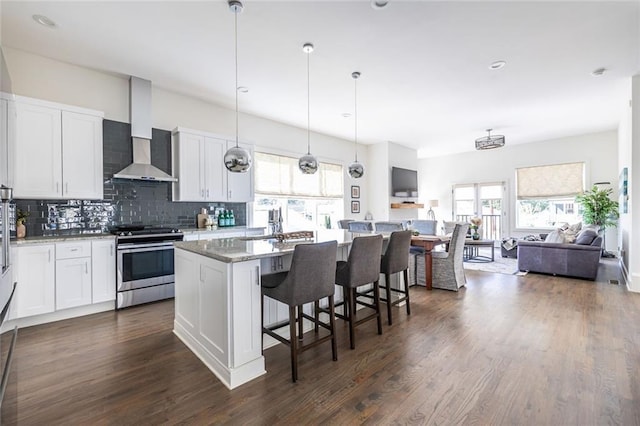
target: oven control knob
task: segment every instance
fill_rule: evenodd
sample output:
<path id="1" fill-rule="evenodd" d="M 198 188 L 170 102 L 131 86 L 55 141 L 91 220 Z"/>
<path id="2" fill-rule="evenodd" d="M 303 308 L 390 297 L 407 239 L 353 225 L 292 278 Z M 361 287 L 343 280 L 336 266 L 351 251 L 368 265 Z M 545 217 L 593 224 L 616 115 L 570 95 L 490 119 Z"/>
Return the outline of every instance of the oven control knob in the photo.
<path id="1" fill-rule="evenodd" d="M 127 233 L 128 236 L 132 236 L 133 235 L 131 231 Z"/>

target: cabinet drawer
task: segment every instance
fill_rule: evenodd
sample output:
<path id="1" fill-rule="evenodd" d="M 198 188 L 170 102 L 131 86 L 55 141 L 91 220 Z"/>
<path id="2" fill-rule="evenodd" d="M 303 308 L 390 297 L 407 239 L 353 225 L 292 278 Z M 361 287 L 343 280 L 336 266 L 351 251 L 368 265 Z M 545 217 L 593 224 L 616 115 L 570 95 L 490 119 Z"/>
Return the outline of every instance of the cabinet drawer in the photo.
<path id="1" fill-rule="evenodd" d="M 56 260 L 67 259 L 85 257 L 91 257 L 91 241 L 79 241 L 78 242 L 74 242 L 56 243 Z"/>

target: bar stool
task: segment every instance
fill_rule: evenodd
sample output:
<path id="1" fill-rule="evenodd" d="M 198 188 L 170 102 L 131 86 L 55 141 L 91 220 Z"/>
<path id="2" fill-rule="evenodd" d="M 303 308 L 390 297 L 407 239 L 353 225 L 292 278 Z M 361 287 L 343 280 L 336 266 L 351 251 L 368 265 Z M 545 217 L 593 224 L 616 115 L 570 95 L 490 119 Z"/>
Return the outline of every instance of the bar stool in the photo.
<path id="1" fill-rule="evenodd" d="M 352 232 L 365 231 L 373 231 L 373 225 L 371 222 L 359 221 L 352 221 L 347 224 L 348 228 L 348 230 Z"/>
<path id="2" fill-rule="evenodd" d="M 350 252 L 347 261 L 338 261 L 336 265 L 336 284 L 343 287 L 344 301 L 337 305 L 344 305 L 344 314 L 336 314 L 337 317 L 349 322 L 349 329 L 351 349 L 355 349 L 355 338 L 354 333 L 355 327 L 370 320 L 377 319 L 378 334 L 382 334 L 379 291 L 380 260 L 382 248 L 382 235 L 372 235 L 374 236 L 357 237 L 353 239 Z M 358 287 L 373 283 L 373 304 L 358 300 L 358 296 L 369 297 L 370 290 L 362 293 L 358 292 Z M 357 304 L 375 311 L 366 317 L 357 318 Z"/>
<path id="3" fill-rule="evenodd" d="M 384 285 L 380 284 L 379 287 L 385 290 L 385 296 L 381 297 L 381 301 L 387 303 L 388 324 L 392 325 L 392 316 L 391 307 L 405 301 L 407 314 L 410 315 L 410 303 L 408 274 L 410 242 L 412 234 L 409 230 L 392 232 L 389 241 L 385 254 L 381 257 L 380 268 L 381 273 L 385 275 L 385 281 Z M 396 289 L 391 287 L 390 282 L 390 275 L 403 271 L 404 281 L 404 287 Z M 392 292 L 399 296 L 397 300 L 391 301 Z"/>
<path id="4" fill-rule="evenodd" d="M 289 306 L 289 321 L 267 327 L 263 326 L 261 331 L 289 346 L 291 353 L 291 361 L 292 381 L 297 382 L 297 364 L 298 354 L 331 339 L 333 361 L 337 361 L 337 350 L 335 332 L 335 309 L 334 302 L 337 244 L 336 240 L 322 243 L 310 244 L 299 244 L 295 246 L 290 271 L 262 276 L 262 294 L 285 304 Z M 303 323 L 304 318 L 314 321 L 316 334 L 320 325 L 331 333 L 322 337 L 317 335 L 315 341 L 302 345 Z M 319 321 L 319 300 L 328 297 L 329 306 L 327 312 L 329 316 L 329 323 Z M 303 313 L 302 305 L 315 302 L 315 317 Z M 288 325 L 290 331 L 288 340 L 273 331 Z M 296 325 L 298 325 L 298 334 L 296 334 Z M 299 310 L 296 317 L 296 306 Z"/>

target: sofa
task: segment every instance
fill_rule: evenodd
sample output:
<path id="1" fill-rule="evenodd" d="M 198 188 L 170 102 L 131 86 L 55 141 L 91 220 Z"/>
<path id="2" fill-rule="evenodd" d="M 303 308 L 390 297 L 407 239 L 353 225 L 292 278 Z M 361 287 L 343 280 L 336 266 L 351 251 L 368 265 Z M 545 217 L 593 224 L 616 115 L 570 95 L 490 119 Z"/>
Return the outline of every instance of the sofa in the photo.
<path id="1" fill-rule="evenodd" d="M 595 231 L 579 233 L 574 243 L 542 241 L 531 241 L 519 240 L 517 247 L 518 270 L 595 280 L 602 251 L 602 239 Z"/>

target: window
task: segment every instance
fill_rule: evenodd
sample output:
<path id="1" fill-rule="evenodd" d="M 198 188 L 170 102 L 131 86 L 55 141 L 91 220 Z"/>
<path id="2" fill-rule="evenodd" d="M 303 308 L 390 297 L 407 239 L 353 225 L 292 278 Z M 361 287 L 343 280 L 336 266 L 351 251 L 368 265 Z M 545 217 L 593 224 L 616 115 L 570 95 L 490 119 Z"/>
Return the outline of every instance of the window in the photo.
<path id="1" fill-rule="evenodd" d="M 497 240 L 501 238 L 504 226 L 503 221 L 503 210 L 502 210 L 505 187 L 504 181 L 495 183 L 479 183 L 455 185 L 453 189 L 454 211 L 454 216 L 456 221 L 460 221 L 469 222 L 472 217 L 477 216 L 482 219 L 482 224 L 480 230 L 482 238 Z"/>
<path id="2" fill-rule="evenodd" d="M 343 195 L 344 191 L 343 174 L 343 167 L 338 164 L 320 162 L 318 171 L 312 175 L 306 175 L 300 172 L 297 158 L 259 152 L 255 152 L 254 156 L 255 174 L 255 201 L 253 207 L 254 225 L 268 227 L 268 212 L 272 209 L 281 209 L 283 222 L 288 226 L 284 231 L 305 230 L 311 230 L 320 227 L 334 227 L 344 214 Z"/>
<path id="3" fill-rule="evenodd" d="M 575 196 L 582 192 L 584 188 L 584 162 L 531 167 L 516 169 L 516 227 L 521 228 L 552 228 L 561 223 L 576 223 L 582 220 L 578 213 L 579 207 L 575 201 Z"/>

